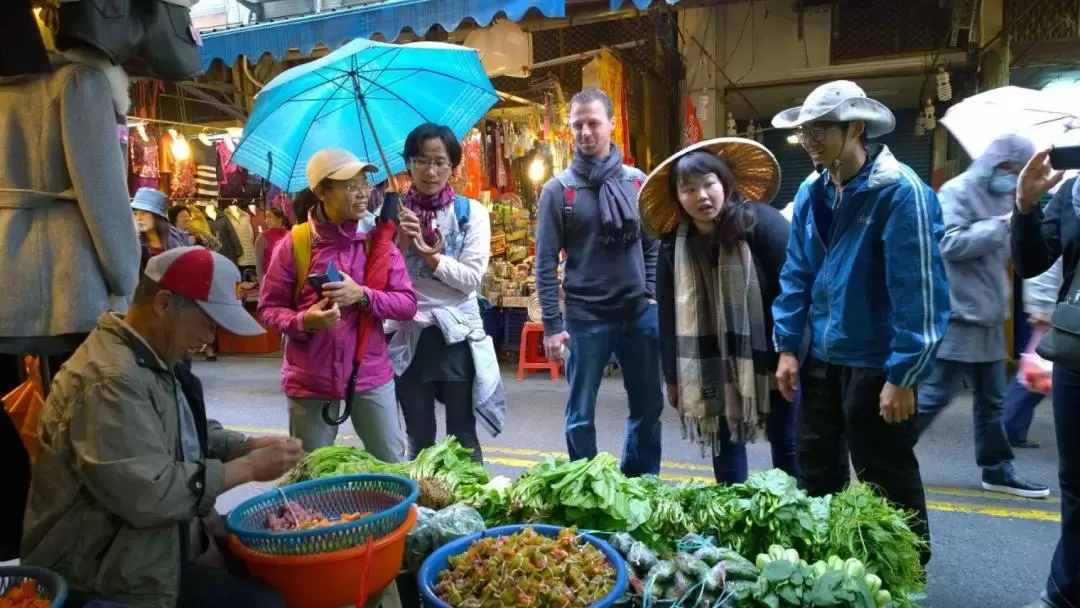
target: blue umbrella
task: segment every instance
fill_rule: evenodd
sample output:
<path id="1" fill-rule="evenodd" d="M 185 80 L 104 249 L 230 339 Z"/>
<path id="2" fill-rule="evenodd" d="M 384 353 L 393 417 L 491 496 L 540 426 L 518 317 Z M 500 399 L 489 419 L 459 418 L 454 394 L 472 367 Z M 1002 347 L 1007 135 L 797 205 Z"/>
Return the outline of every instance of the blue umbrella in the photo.
<path id="1" fill-rule="evenodd" d="M 406 169 L 401 153 L 408 133 L 421 123 L 430 122 L 446 125 L 461 139 L 499 99 L 474 48 L 426 41 L 398 46 L 359 38 L 324 57 L 281 73 L 258 93 L 242 139 L 232 157 L 232 161 L 291 193 L 307 187 L 305 172 L 307 162 L 315 152 L 328 147 L 344 148 L 382 168 L 373 178 L 376 183 Z"/>

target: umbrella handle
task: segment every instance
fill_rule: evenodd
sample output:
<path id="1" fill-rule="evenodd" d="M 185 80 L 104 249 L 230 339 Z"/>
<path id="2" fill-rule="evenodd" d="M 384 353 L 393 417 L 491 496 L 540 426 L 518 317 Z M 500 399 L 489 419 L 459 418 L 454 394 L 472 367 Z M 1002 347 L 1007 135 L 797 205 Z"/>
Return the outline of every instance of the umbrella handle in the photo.
<path id="1" fill-rule="evenodd" d="M 342 424 L 351 417 L 354 396 L 358 373 L 358 362 L 354 362 L 352 372 L 349 379 L 347 390 L 342 411 L 339 417 L 336 419 L 330 415 L 330 401 L 324 402 L 322 412 L 323 419 L 328 425 L 336 427 Z"/>
<path id="2" fill-rule="evenodd" d="M 441 230 L 435 229 L 435 233 L 437 237 L 437 242 L 429 247 L 424 241 L 421 235 L 414 236 L 414 247 L 423 255 L 432 255 L 442 253 L 445 247 L 445 241 Z"/>

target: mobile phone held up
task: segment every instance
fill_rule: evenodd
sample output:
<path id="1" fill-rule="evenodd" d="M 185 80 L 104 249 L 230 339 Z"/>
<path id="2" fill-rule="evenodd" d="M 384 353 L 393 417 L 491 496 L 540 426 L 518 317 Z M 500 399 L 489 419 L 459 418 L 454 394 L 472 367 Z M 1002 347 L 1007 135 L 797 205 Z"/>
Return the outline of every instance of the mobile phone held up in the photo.
<path id="1" fill-rule="evenodd" d="M 1049 158 L 1052 168 L 1056 170 L 1067 170 L 1080 169 L 1080 145 L 1075 145 L 1071 146 L 1064 146 L 1052 148 L 1049 154 Z"/>
<path id="2" fill-rule="evenodd" d="M 325 284 L 332 282 L 338 282 L 342 280 L 341 274 L 332 260 L 327 267 L 326 272 L 318 274 L 309 274 L 307 280 L 310 286 L 321 296 Z"/>

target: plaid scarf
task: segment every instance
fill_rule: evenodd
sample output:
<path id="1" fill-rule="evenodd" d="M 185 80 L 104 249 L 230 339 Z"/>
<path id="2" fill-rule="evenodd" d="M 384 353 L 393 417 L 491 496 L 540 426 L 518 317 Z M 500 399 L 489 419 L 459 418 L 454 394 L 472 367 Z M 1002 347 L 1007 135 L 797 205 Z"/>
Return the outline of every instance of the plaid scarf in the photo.
<path id="1" fill-rule="evenodd" d="M 774 382 L 768 363 L 770 359 L 761 289 L 749 246 L 744 240 L 733 250 L 719 246 L 719 263 L 717 268 L 694 252 L 688 236 L 690 223 L 684 220 L 678 228 L 674 251 L 675 315 L 678 376 L 684 435 L 701 446 L 703 452 L 710 446 L 714 455 L 720 451 L 718 436 L 720 425 L 726 422 L 732 442 L 742 443 L 754 439 L 769 410 L 769 395 Z"/>

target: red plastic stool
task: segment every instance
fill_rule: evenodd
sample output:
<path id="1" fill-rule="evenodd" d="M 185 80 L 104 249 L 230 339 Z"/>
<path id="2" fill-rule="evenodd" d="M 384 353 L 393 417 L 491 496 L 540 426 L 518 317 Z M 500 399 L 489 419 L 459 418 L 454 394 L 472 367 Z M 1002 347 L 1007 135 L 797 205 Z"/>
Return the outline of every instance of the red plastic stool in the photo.
<path id="1" fill-rule="evenodd" d="M 559 381 L 562 363 L 550 361 L 545 356 L 543 346 L 543 339 L 544 331 L 542 323 L 528 322 L 522 327 L 519 351 L 517 380 L 523 380 L 526 372 L 541 371 L 550 371 L 552 381 Z"/>

